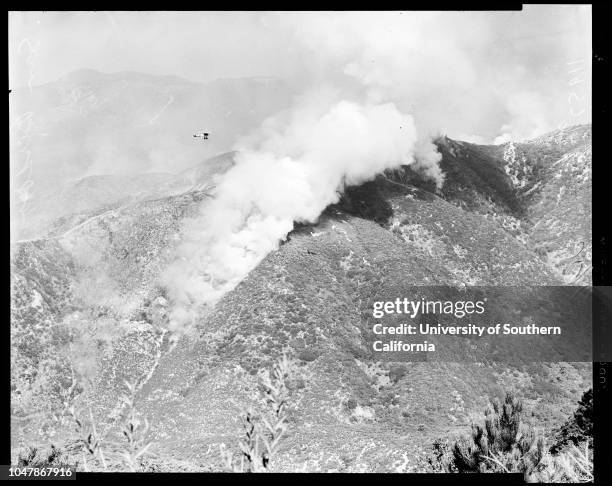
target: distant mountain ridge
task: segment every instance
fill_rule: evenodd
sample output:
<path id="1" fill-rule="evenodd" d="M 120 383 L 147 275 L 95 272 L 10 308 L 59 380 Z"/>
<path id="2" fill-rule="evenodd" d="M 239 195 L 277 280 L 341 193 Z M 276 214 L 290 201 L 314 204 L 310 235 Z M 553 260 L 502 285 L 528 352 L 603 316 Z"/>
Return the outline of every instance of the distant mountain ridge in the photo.
<path id="1" fill-rule="evenodd" d="M 91 70 L 81 70 L 41 86 L 14 88 L 9 96 L 11 165 L 11 204 L 29 213 L 29 206 L 88 175 L 111 174 L 129 176 L 142 173 L 170 172 L 178 173 L 219 154 L 231 151 L 238 138 L 261 124 L 265 118 L 289 106 L 294 95 L 293 90 L 281 79 L 255 78 L 219 80 L 207 83 L 192 82 L 173 76 L 158 76 L 129 72 L 106 74 Z M 210 133 L 209 139 L 204 142 L 191 136 L 200 129 Z"/>
<path id="2" fill-rule="evenodd" d="M 13 237 L 13 241 L 59 236 L 73 226 L 81 223 L 88 218 L 99 213 L 142 201 L 161 198 L 193 191 L 200 191 L 213 186 L 221 175 L 234 164 L 234 152 L 229 152 L 208 159 L 195 166 L 175 174 L 165 173 L 150 173 L 131 175 L 105 175 L 87 176 L 64 188 L 58 193 L 35 199 L 28 204 L 23 216 L 27 223 L 23 225 Z"/>

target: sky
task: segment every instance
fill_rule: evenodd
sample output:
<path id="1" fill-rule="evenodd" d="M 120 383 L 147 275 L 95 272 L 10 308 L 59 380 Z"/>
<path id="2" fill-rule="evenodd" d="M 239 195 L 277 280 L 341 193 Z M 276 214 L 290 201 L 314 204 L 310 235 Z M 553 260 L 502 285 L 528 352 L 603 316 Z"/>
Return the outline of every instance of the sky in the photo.
<path id="1" fill-rule="evenodd" d="M 476 143 L 531 137 L 559 127 L 590 121 L 591 6 L 547 6 L 529 6 L 514 12 L 9 12 L 9 77 L 11 86 L 36 85 L 53 81 L 76 69 L 89 68 L 104 72 L 135 71 L 152 74 L 174 75 L 201 82 L 230 77 L 272 76 L 285 78 L 305 91 L 331 86 L 342 92 L 366 88 L 369 95 L 393 102 L 402 110 L 415 113 L 420 130 L 443 133 Z"/>

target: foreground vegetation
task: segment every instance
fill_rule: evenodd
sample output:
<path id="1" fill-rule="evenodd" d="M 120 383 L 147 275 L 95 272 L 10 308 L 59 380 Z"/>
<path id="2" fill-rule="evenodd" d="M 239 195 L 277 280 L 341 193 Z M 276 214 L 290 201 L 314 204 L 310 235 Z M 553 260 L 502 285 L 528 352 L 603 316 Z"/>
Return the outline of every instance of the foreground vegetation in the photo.
<path id="1" fill-rule="evenodd" d="M 527 482 L 593 482 L 592 431 L 592 389 L 584 394 L 575 415 L 556 433 L 555 443 L 548 449 L 545 439 L 537 434 L 522 421 L 523 407 L 522 402 L 511 394 L 507 394 L 503 403 L 495 400 L 485 411 L 483 425 L 473 424 L 471 435 L 456 441 L 451 445 L 446 441 L 437 441 L 433 447 L 433 454 L 427 458 L 426 462 L 432 470 L 440 472 L 479 473 L 491 472 L 502 473 L 522 473 Z"/>
<path id="2" fill-rule="evenodd" d="M 523 420 L 524 411 L 522 401 L 509 392 L 502 402 L 495 400 L 485 409 L 483 423 L 473 424 L 470 434 L 457 440 L 435 440 L 429 452 L 411 472 L 482 473 L 493 472 L 522 473 L 528 482 L 593 482 L 592 426 L 592 390 L 588 390 L 583 396 L 573 416 L 556 431 L 551 446 Z M 104 430 L 97 426 L 91 413 L 78 412 L 68 403 L 65 411 L 74 428 L 74 439 L 61 446 L 52 445 L 47 450 L 28 446 L 19 452 L 18 465 L 35 467 L 73 465 L 82 471 L 150 471 L 171 470 L 152 450 L 153 443 L 148 440 L 151 425 L 138 411 L 136 401 L 139 384 L 126 384 L 126 391 L 120 401 L 120 409 L 115 422 Z M 207 469 L 213 471 L 250 472 L 273 472 L 279 469 L 276 460 L 289 428 L 288 412 L 291 400 L 291 391 L 288 385 L 296 363 L 284 356 L 275 363 L 270 371 L 263 371 L 257 376 L 264 408 L 246 410 L 242 416 L 243 432 L 241 437 L 237 437 L 233 446 L 221 445 L 218 465 Z"/>

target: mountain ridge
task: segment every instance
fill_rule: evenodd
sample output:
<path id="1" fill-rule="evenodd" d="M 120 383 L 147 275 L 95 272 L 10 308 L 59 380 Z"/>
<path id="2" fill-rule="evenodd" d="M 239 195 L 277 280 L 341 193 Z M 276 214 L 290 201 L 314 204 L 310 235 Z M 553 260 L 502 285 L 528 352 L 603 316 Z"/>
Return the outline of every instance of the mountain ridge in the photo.
<path id="1" fill-rule="evenodd" d="M 551 161 L 547 154 L 557 150 L 546 137 L 542 154 L 533 145 L 517 151 L 535 164 L 542 162 L 541 191 L 534 189 L 532 199 L 518 197 L 528 184 L 517 189 L 512 174 L 505 170 L 504 147 L 484 149 L 448 139 L 439 144 L 447 185 L 438 190 L 411 167 L 400 168 L 346 191 L 338 203 L 329 207 L 315 224 L 297 224 L 287 239 L 211 309 L 201 309 L 196 327 L 183 335 L 168 330 L 169 297 L 157 277 L 171 258 L 184 218 L 193 217 L 210 196 L 199 184 L 194 191 L 130 203 L 101 214 L 62 238 L 15 245 L 13 264 L 13 332 L 16 345 L 23 346 L 15 356 L 15 430 L 31 440 L 66 436 L 66 428 L 31 417 L 32 412 L 59 413 L 63 400 L 51 390 L 66 389 L 70 382 L 70 369 L 84 384 L 81 392 L 70 399 L 77 403 L 95 403 L 93 413 L 102 424 L 107 423 L 127 380 L 144 379 L 138 402 L 155 427 L 152 438 L 163 461 L 187 460 L 196 469 L 214 468 L 219 462 L 219 445 L 233 443 L 240 433 L 240 413 L 250 405 L 257 406 L 256 374 L 285 352 L 295 360 L 290 431 L 278 461 L 286 471 L 301 463 L 307 470 L 352 469 L 358 466 L 342 462 L 366 447 L 375 447 L 371 456 L 362 459 L 373 470 L 394 470 L 394 463 L 407 459 L 409 466 L 436 437 L 460 435 L 489 396 L 498 396 L 510 388 L 524 397 L 533 422 L 548 432 L 565 420 L 589 379 L 589 364 L 549 363 L 522 366 L 469 363 L 380 363 L 369 355 L 363 340 L 370 300 L 403 293 L 408 285 L 563 285 L 563 273 L 546 256 L 590 239 L 589 227 L 577 224 L 574 232 L 561 232 L 569 241 L 557 241 L 560 218 L 584 218 L 578 207 L 588 208 L 591 154 L 588 141 Z M 585 176 L 573 189 L 566 189 L 567 205 L 556 198 L 559 188 L 573 180 L 575 173 Z M 42 359 L 32 360 L 33 350 L 54 342 Z M 219 160 L 220 175 L 230 164 L 231 155 Z M 533 242 L 544 242 L 551 247 L 537 253 Z M 584 285 L 590 277 L 588 271 L 572 285 Z M 549 223 L 533 226 L 544 211 Z M 53 264 L 53 255 L 63 255 L 60 266 Z M 43 295 L 36 289 L 40 287 L 58 290 Z M 469 176 L 462 177 L 461 167 L 470 167 Z M 336 430 L 336 440 L 324 431 Z M 72 365 L 65 357 L 79 356 Z"/>

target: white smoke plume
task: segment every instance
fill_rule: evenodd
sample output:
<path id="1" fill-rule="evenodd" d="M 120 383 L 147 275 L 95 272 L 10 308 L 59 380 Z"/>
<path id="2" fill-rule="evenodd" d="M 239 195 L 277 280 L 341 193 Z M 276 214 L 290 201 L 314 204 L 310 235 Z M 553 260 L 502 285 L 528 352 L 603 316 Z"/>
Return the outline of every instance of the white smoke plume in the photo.
<path id="1" fill-rule="evenodd" d="M 87 175 L 156 172 L 178 172 L 220 152 L 229 151 L 236 138 L 278 109 L 286 108 L 290 95 L 329 83 L 341 91 L 344 99 L 393 102 L 400 112 L 413 114 L 420 136 L 439 131 L 456 140 L 487 144 L 534 137 L 558 128 L 589 122 L 591 117 L 592 8 L 588 5 L 524 5 L 521 11 L 437 12 L 9 12 L 9 79 L 11 90 L 11 123 L 29 111 L 31 129 L 12 127 L 11 172 L 18 177 L 15 186 L 25 186 L 18 196 L 39 196 Z M 253 76 L 283 80 L 275 90 L 251 92 Z M 204 127 L 213 134 L 207 144 L 185 144 L 185 134 Z M 128 72 L 165 76 L 145 80 Z M 190 81 L 207 83 L 191 92 Z M 186 78 L 178 85 L 165 74 Z M 226 90 L 230 78 L 237 82 L 232 90 Z M 211 100 L 220 103 L 220 110 L 211 109 Z M 99 82 L 114 76 L 118 83 Z M 18 143 L 25 131 L 32 135 Z M 110 123 L 100 123 L 110 114 Z"/>
<path id="2" fill-rule="evenodd" d="M 185 223 L 175 261 L 163 277 L 175 306 L 171 320 L 178 329 L 196 315 L 198 306 L 212 304 L 251 271 L 292 230 L 294 222 L 315 222 L 326 206 L 337 201 L 343 186 L 364 182 L 386 169 L 409 163 L 441 186 L 444 177 L 438 165 L 440 157 L 430 139 L 442 131 L 455 135 L 464 126 L 468 131 L 484 124 L 490 128 L 490 133 L 465 132 L 465 139 L 475 140 L 482 135 L 525 136 L 551 125 L 548 116 L 530 116 L 530 108 L 559 119 L 557 98 L 545 96 L 546 90 L 525 81 L 525 72 L 537 71 L 548 55 L 559 58 L 553 48 L 541 48 L 541 59 L 528 55 L 533 49 L 530 35 L 537 30 L 537 17 L 507 25 L 503 17 L 493 21 L 490 16 L 457 12 L 440 15 L 433 13 L 329 13 L 314 12 L 290 13 L 270 13 L 261 19 L 263 30 L 285 41 L 290 64 L 295 67 L 296 79 L 292 80 L 306 92 L 291 109 L 267 120 L 258 130 L 238 143 L 236 166 L 227 173 L 215 190 L 214 199 L 204 202 L 199 216 Z M 505 58 L 500 57 L 498 49 L 505 44 L 515 46 Z M 555 46 L 553 38 L 538 41 L 544 46 Z"/>
<path id="3" fill-rule="evenodd" d="M 236 165 L 227 172 L 216 189 L 212 200 L 204 203 L 198 217 L 186 222 L 177 252 L 178 258 L 165 273 L 165 280 L 175 307 L 171 319 L 173 327 L 181 326 L 191 318 L 199 305 L 211 304 L 233 287 L 271 251 L 275 249 L 293 228 L 294 222 L 314 222 L 328 205 L 338 201 L 340 191 L 347 185 L 360 184 L 388 168 L 418 162 L 419 166 L 432 176 L 439 177 L 438 161 L 440 157 L 431 144 L 419 141 L 413 118 L 398 111 L 392 103 L 373 104 L 342 100 L 327 107 L 317 95 L 305 98 L 304 102 L 289 113 L 270 119 L 259 131 L 243 141 L 236 157 Z"/>

